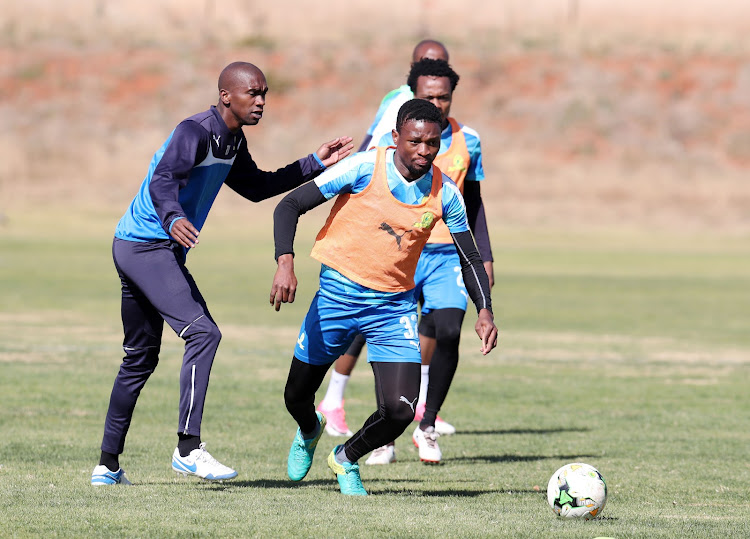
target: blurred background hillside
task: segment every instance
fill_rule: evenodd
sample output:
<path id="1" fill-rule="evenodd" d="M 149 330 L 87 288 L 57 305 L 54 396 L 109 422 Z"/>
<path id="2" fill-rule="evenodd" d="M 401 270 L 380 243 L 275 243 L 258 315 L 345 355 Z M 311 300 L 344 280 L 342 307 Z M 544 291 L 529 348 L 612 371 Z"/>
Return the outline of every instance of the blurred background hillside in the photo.
<path id="1" fill-rule="evenodd" d="M 112 228 L 144 177 L 151 156 L 178 121 L 215 103 L 217 74 L 230 61 L 245 60 L 256 64 L 267 74 L 270 90 L 263 122 L 245 130 L 252 154 L 261 167 L 272 170 L 317 148 L 321 141 L 347 133 L 359 144 L 383 94 L 405 81 L 413 45 L 424 36 L 444 40 L 461 80 L 454 96 L 452 115 L 481 133 L 487 177 L 483 190 L 492 225 L 658 229 L 746 234 L 750 231 L 750 31 L 750 3 L 745 0 L 621 1 L 611 0 L 481 0 L 351 1 L 341 4 L 285 0 L 265 2 L 198 0 L 132 0 L 128 2 L 29 0 L 5 5 L 0 16 L 0 109 L 5 127 L 0 136 L 0 226 L 12 226 L 14 213 L 48 206 L 112 212 Z M 255 210 L 225 195 L 216 208 Z"/>

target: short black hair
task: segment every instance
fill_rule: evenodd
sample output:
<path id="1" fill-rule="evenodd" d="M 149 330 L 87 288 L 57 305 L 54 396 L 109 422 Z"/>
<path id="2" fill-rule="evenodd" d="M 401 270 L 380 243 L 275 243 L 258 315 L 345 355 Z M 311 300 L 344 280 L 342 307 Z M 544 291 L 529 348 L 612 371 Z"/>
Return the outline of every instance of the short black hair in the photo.
<path id="1" fill-rule="evenodd" d="M 417 81 L 420 76 L 448 77 L 451 85 L 451 91 L 455 90 L 460 77 L 451 67 L 446 61 L 438 59 L 423 58 L 412 64 L 407 80 L 407 85 L 411 88 L 412 92 L 416 92 Z"/>
<path id="2" fill-rule="evenodd" d="M 436 123 L 442 129 L 442 115 L 439 109 L 429 101 L 422 99 L 411 99 L 401 106 L 398 113 L 396 123 L 396 131 L 400 134 L 403 125 L 408 121 L 420 121 Z"/>

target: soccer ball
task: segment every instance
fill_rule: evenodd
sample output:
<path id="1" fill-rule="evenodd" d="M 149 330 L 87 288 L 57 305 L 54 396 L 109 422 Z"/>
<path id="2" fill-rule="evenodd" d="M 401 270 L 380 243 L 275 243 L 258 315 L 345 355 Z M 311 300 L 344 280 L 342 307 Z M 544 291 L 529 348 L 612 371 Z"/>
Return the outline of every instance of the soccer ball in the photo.
<path id="1" fill-rule="evenodd" d="M 561 467 L 550 478 L 547 489 L 547 498 L 550 506 L 557 516 L 569 518 L 581 518 L 585 520 L 590 520 L 600 515 L 604 508 L 607 498 L 607 487 L 604 479 L 598 470 L 586 463 L 572 463 Z"/>

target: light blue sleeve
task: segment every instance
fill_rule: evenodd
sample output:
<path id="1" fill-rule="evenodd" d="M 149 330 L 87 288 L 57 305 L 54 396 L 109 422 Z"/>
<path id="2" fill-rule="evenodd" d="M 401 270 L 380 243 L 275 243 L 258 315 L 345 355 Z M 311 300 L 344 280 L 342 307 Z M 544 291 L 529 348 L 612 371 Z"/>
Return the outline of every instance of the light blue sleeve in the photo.
<path id="1" fill-rule="evenodd" d="M 361 191 L 369 184 L 374 168 L 375 151 L 356 153 L 346 158 L 334 166 L 323 171 L 314 181 L 323 195 L 328 200 L 342 193 L 357 193 Z"/>
<path id="2" fill-rule="evenodd" d="M 371 136 L 378 125 L 381 121 L 384 113 L 390 104 L 393 99 L 400 93 L 404 91 L 402 86 L 387 93 L 382 100 L 376 113 L 374 121 L 368 129 L 367 134 Z"/>
<path id="3" fill-rule="evenodd" d="M 443 177 L 443 188 L 442 203 L 443 219 L 449 230 L 453 233 L 465 232 L 470 230 L 464 200 L 458 188 L 453 181 L 444 174 Z"/>
<path id="4" fill-rule="evenodd" d="M 393 138 L 392 131 L 387 133 L 386 133 L 381 137 L 379 141 L 377 141 L 377 146 L 394 146 L 395 144 Z"/>
<path id="5" fill-rule="evenodd" d="M 466 181 L 482 181 L 485 177 L 482 161 L 482 153 L 480 139 L 478 133 L 474 130 L 466 126 L 462 126 L 461 128 L 464 134 L 468 151 L 470 156 L 470 166 L 467 172 Z"/>
<path id="6" fill-rule="evenodd" d="M 392 132 L 396 125 L 399 110 L 403 104 L 412 99 L 413 95 L 408 86 L 405 86 L 403 91 L 396 93 L 390 101 L 383 113 L 377 126 L 373 127 L 371 144 L 381 140 L 383 136 Z"/>

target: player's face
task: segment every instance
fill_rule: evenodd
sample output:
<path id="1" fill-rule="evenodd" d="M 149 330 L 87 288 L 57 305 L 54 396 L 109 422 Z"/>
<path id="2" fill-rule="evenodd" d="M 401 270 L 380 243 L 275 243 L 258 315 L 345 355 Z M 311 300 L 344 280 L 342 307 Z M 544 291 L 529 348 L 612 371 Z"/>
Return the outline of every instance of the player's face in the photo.
<path id="1" fill-rule="evenodd" d="M 408 180 L 416 180 L 428 172 L 440 148 L 440 140 L 441 130 L 437 123 L 413 120 L 409 120 L 402 125 L 400 134 L 393 129 L 392 135 L 396 146 L 394 162 L 397 168 L 404 178 Z"/>
<path id="2" fill-rule="evenodd" d="M 239 127 L 246 125 L 256 125 L 262 117 L 265 104 L 265 100 L 268 89 L 265 77 L 261 71 L 257 70 L 251 70 L 245 73 L 243 77 L 238 77 L 237 82 L 232 88 L 222 95 L 222 99 L 226 103 L 228 102 L 230 111 Z"/>
<path id="3" fill-rule="evenodd" d="M 446 77 L 420 76 L 417 80 L 416 90 L 414 96 L 415 98 L 424 99 L 435 105 L 441 112 L 443 120 L 443 129 L 447 126 L 447 119 L 449 115 L 452 102 L 452 93 L 450 79 Z"/>

